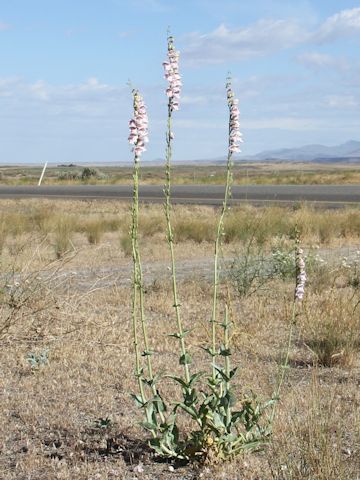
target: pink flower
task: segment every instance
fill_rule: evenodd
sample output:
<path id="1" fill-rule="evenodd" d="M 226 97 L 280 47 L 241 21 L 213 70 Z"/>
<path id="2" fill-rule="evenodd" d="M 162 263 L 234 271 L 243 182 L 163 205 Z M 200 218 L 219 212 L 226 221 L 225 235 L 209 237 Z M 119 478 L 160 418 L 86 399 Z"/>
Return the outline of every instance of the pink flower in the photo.
<path id="1" fill-rule="evenodd" d="M 239 143 L 243 143 L 242 135 L 240 131 L 239 113 L 238 103 L 239 103 L 238 99 L 234 98 L 234 94 L 232 90 L 231 80 L 229 79 L 226 85 L 229 110 L 230 114 L 229 127 L 229 145 L 228 149 L 230 154 L 240 152 L 240 148 Z"/>
<path id="2" fill-rule="evenodd" d="M 149 141 L 148 134 L 148 120 L 146 108 L 145 104 L 142 97 L 138 91 L 134 89 L 132 93 L 133 93 L 133 98 L 134 118 L 129 121 L 130 134 L 128 138 L 129 143 L 135 146 L 131 149 L 135 154 L 136 157 L 139 157 L 143 151 L 146 151 L 145 144 Z"/>
<path id="3" fill-rule="evenodd" d="M 165 71 L 165 75 L 164 76 L 167 80 L 169 84 L 166 90 L 166 94 L 169 99 L 169 105 L 171 110 L 178 110 L 182 84 L 181 79 L 179 72 L 179 52 L 175 50 L 173 42 L 173 37 L 169 35 L 168 40 L 168 60 L 162 63 Z"/>
<path id="4" fill-rule="evenodd" d="M 305 285 L 307 278 L 305 267 L 305 262 L 304 258 L 303 251 L 298 245 L 295 253 L 296 259 L 295 257 L 296 265 L 296 280 L 295 295 L 295 299 L 301 301 L 303 298 L 305 289 Z"/>

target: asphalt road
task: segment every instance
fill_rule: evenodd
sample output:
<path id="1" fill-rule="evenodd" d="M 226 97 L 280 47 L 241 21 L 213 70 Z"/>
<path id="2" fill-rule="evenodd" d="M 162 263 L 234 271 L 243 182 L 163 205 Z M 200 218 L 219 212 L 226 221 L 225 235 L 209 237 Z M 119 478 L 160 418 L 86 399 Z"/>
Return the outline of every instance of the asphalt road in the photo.
<path id="1" fill-rule="evenodd" d="M 306 201 L 332 206 L 360 203 L 360 185 L 250 185 L 246 186 L 232 186 L 232 203 L 239 203 L 245 201 L 256 204 L 270 203 L 290 203 Z M 43 185 L 39 186 L 0 186 L 0 198 L 33 198 L 37 197 L 71 199 L 111 199 L 130 200 L 132 195 L 132 187 L 121 185 L 50 185 L 52 186 Z M 218 205 L 223 202 L 224 186 L 210 185 L 174 185 L 172 189 L 172 203 Z M 140 190 L 140 197 L 142 201 L 159 203 L 163 201 L 163 187 L 155 185 L 141 185 Z"/>

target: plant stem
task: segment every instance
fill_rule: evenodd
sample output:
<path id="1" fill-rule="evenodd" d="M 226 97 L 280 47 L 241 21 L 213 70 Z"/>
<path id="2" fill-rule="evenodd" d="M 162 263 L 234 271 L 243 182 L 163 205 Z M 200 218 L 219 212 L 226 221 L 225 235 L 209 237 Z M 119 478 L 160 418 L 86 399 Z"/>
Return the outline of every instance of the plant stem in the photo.
<path id="1" fill-rule="evenodd" d="M 139 160 L 135 155 L 133 180 L 134 182 L 132 221 L 132 229 L 131 231 L 133 252 L 134 272 L 134 299 L 137 299 L 137 292 L 139 293 L 140 313 L 140 322 L 143 336 L 144 346 L 144 356 L 146 356 L 146 360 L 149 380 L 151 383 L 151 389 L 154 396 L 157 396 L 157 390 L 155 385 L 150 351 L 149 346 L 146 321 L 144 303 L 144 292 L 143 277 L 138 239 L 139 198 Z M 141 377 L 140 364 L 140 359 L 138 345 L 136 345 L 136 351 L 137 372 Z M 134 343 L 137 336 L 137 322 L 135 316 L 134 327 Z M 142 381 L 140 379 L 141 387 L 140 391 L 142 396 L 144 396 Z M 164 420 L 163 412 L 159 411 L 160 418 L 163 422 Z M 136 303 L 134 309 L 137 307 Z"/>
<path id="2" fill-rule="evenodd" d="M 285 379 L 287 368 L 288 368 L 290 351 L 292 343 L 293 333 L 295 325 L 296 315 L 296 305 L 297 301 L 295 300 L 293 301 L 292 314 L 289 329 L 288 337 L 287 341 L 285 357 L 280 367 L 280 371 L 279 375 L 278 384 L 272 398 L 275 400 L 273 406 L 272 411 L 270 417 L 270 427 L 272 424 L 275 416 L 277 403 L 279 399 L 280 393 L 283 383 Z"/>
<path id="3" fill-rule="evenodd" d="M 169 100 L 168 107 L 167 132 L 166 135 L 166 155 L 165 174 L 166 178 L 164 191 L 165 195 L 165 214 L 167 226 L 167 239 L 169 246 L 171 258 L 172 285 L 173 295 L 173 305 L 175 309 L 178 332 L 181 355 L 184 360 L 184 368 L 185 380 L 187 384 L 190 382 L 190 373 L 189 366 L 187 362 L 187 351 L 184 336 L 184 331 L 181 316 L 180 305 L 177 293 L 177 289 L 176 268 L 174 248 L 173 234 L 171 222 L 171 176 L 172 140 L 171 122 L 172 118 L 171 100 Z"/>
<path id="4" fill-rule="evenodd" d="M 227 161 L 227 173 L 225 191 L 224 199 L 217 229 L 214 252 L 214 272 L 213 281 L 214 285 L 213 296 L 213 300 L 211 321 L 211 330 L 212 344 L 211 353 L 213 358 L 212 375 L 213 381 L 216 378 L 215 359 L 217 355 L 216 348 L 216 334 L 218 289 L 219 281 L 219 255 L 221 248 L 224 231 L 224 219 L 228 206 L 228 201 L 231 193 L 232 175 L 232 154 L 229 150 Z"/>
<path id="5" fill-rule="evenodd" d="M 135 353 L 135 371 L 137 379 L 142 403 L 144 404 L 147 402 L 142 379 L 142 372 L 141 367 L 139 345 L 137 319 L 139 285 L 139 275 L 137 257 L 138 243 L 137 245 L 138 217 L 138 159 L 135 155 L 134 164 L 134 169 L 133 178 L 134 182 L 133 189 L 132 218 L 131 233 L 133 268 L 133 286 L 132 309 L 133 342 Z"/>
<path id="6" fill-rule="evenodd" d="M 229 332 L 230 331 L 229 312 L 228 304 L 226 302 L 225 307 L 224 332 L 224 346 L 225 350 L 230 351 Z M 230 373 L 231 369 L 230 362 L 230 355 L 225 355 L 225 374 L 228 379 L 230 378 Z M 229 401 L 226 406 L 226 425 L 228 429 L 231 422 L 231 407 Z M 228 380 L 225 383 L 225 392 L 229 394 L 230 386 L 230 381 Z"/>

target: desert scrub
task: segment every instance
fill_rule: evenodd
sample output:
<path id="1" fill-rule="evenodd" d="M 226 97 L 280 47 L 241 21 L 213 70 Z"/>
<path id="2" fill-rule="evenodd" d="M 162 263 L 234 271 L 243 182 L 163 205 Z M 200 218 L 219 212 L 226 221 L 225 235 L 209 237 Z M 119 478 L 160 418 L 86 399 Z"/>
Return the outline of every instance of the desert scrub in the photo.
<path id="1" fill-rule="evenodd" d="M 305 303 L 300 325 L 304 343 L 313 355 L 314 362 L 322 366 L 327 367 L 338 365 L 347 367 L 352 365 L 360 348 L 360 299 L 358 293 L 350 290 L 345 293 L 343 289 L 334 287 L 329 289 L 325 294 L 320 295 L 314 294 L 310 295 L 307 302 Z"/>

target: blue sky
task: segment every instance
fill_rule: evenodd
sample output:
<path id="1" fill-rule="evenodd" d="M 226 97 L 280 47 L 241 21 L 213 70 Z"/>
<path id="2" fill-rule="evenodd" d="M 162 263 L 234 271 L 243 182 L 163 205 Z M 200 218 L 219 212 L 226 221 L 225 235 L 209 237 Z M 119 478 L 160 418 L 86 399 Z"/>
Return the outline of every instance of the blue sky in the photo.
<path id="1" fill-rule="evenodd" d="M 12 0 L 0 2 L 0 163 L 33 162 L 110 162 L 131 160 L 127 123 L 132 114 L 128 79 L 141 90 L 147 104 L 150 123 L 150 140 L 143 161 L 164 157 L 164 141 L 166 102 L 162 64 L 166 56 L 166 32 L 169 25 L 179 51 L 183 88 L 180 110 L 174 114 L 174 157 L 178 160 L 220 157 L 226 154 L 227 110 L 224 86 L 227 72 L 232 71 L 233 86 L 240 103 L 244 156 L 264 150 L 314 143 L 333 145 L 352 139 L 359 140 L 360 72 L 360 5 L 356 2 L 341 0 L 254 0 L 246 2 L 234 0 Z"/>

